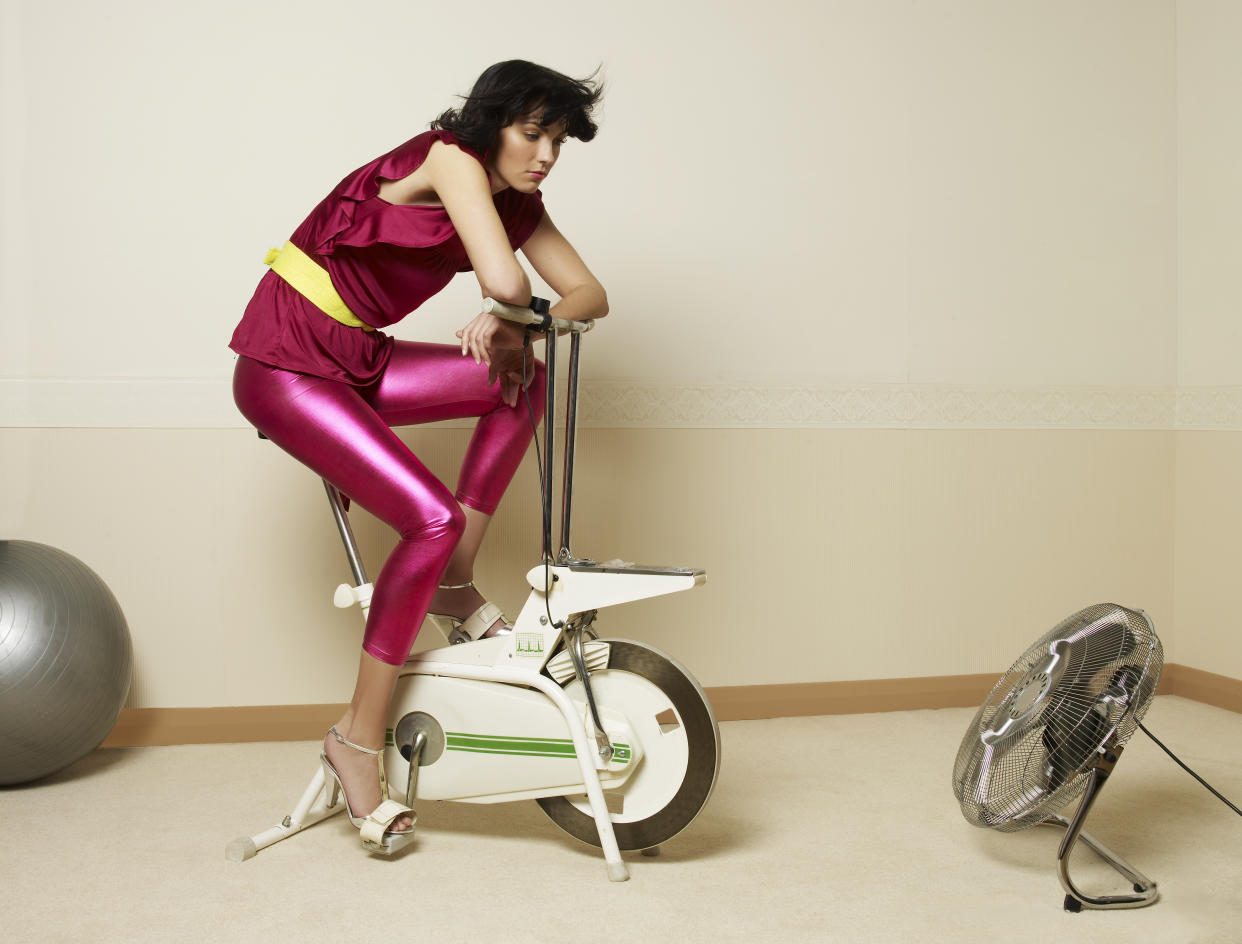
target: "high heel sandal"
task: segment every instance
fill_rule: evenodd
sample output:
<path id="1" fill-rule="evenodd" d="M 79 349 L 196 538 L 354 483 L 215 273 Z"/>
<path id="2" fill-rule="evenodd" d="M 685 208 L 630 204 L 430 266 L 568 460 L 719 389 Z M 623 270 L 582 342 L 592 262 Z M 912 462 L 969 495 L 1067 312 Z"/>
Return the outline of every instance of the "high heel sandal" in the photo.
<path id="1" fill-rule="evenodd" d="M 505 623 L 495 635 L 511 633 L 513 628 L 508 625 L 500 608 L 491 602 L 485 602 L 475 612 L 465 619 L 449 614 L 427 613 L 428 617 L 432 619 L 446 636 L 450 645 L 454 645 L 478 640 L 484 637 L 489 629 L 499 620 Z M 474 580 L 465 583 L 450 585 L 439 585 L 438 589 L 443 590 L 476 589 Z"/>
<path id="2" fill-rule="evenodd" d="M 365 817 L 355 816 L 339 775 L 324 751 L 320 754 L 326 782 L 332 782 L 332 787 L 328 806 L 335 806 L 338 796 L 343 797 L 347 815 L 352 825 L 359 829 L 363 847 L 369 852 L 381 855 L 390 855 L 412 840 L 417 817 L 413 810 L 396 801 L 387 798 L 387 785 L 381 756 L 379 762 L 381 796 L 386 798 Z M 379 756 L 382 751 L 366 748 L 343 737 L 334 725 L 327 732 L 340 743 L 360 752 Z M 402 831 L 391 831 L 392 823 L 403 814 L 410 817 L 409 829 Z"/>

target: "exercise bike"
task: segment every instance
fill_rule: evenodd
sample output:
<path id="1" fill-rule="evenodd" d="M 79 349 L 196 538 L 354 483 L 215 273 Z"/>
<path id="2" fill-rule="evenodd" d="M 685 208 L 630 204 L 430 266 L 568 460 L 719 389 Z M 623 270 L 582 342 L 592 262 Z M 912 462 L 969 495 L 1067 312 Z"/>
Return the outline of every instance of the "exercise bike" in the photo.
<path id="1" fill-rule="evenodd" d="M 626 881 L 630 875 L 620 852 L 637 850 L 649 856 L 688 826 L 706 805 L 720 771 L 719 729 L 711 706 L 695 678 L 674 659 L 641 642 L 600 637 L 593 626 L 603 607 L 689 589 L 705 583 L 705 571 L 578 558 L 569 549 L 581 338 L 594 324 L 550 318 L 546 301 L 524 309 L 485 299 L 482 309 L 546 337 L 547 394 L 542 474 L 543 559 L 525 575 L 532 590 L 510 633 L 416 653 L 404 664 L 395 689 L 383 758 L 388 793 L 413 807 L 415 800 L 449 800 L 482 804 L 534 799 L 555 824 L 578 839 L 601 848 L 611 881 Z M 319 764 L 295 807 L 278 825 L 227 844 L 226 858 L 239 862 L 345 808 Z M 570 336 L 559 551 L 552 550 L 557 335 Z M 361 605 L 365 619 L 372 593 L 339 491 L 325 480 L 325 487 L 355 582 L 336 588 L 336 606 Z M 422 628 L 445 629 L 430 616 Z"/>

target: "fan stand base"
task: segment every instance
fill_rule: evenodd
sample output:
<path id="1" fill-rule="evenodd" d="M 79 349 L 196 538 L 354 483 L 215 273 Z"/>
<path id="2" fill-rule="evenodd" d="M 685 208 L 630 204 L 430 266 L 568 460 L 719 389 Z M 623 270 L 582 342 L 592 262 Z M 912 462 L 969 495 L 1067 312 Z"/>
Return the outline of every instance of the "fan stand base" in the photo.
<path id="1" fill-rule="evenodd" d="M 1120 909 L 1145 907 L 1155 903 L 1159 896 L 1156 883 L 1134 868 L 1101 842 L 1082 830 L 1083 824 L 1089 811 L 1121 752 L 1121 748 L 1105 749 L 1092 770 L 1092 775 L 1080 805 L 1072 821 L 1055 814 L 1049 815 L 1039 825 L 1060 826 L 1066 830 L 1058 852 L 1058 870 L 1061 883 L 1067 893 L 1064 902 L 1064 910 L 1075 913 L 1084 909 Z M 1070 854 L 1079 839 L 1102 859 L 1130 882 L 1135 894 L 1094 897 L 1085 895 L 1074 886 L 1068 871 Z"/>

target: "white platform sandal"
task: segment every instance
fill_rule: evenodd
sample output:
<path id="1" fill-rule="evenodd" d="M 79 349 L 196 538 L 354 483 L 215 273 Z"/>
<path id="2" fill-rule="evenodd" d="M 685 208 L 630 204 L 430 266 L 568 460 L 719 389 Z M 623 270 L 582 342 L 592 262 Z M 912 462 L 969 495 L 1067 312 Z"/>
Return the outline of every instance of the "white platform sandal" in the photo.
<path id="1" fill-rule="evenodd" d="M 388 791 L 381 757 L 379 763 L 381 796 L 386 798 L 365 817 L 356 816 L 353 812 L 339 775 L 324 752 L 320 754 L 326 782 L 331 782 L 332 786 L 329 806 L 335 806 L 338 796 L 343 797 L 347 815 L 352 825 L 359 829 L 364 849 L 374 854 L 390 855 L 413 840 L 416 815 L 412 809 L 387 797 Z M 360 752 L 378 756 L 382 752 L 358 745 L 342 736 L 334 725 L 327 732 L 340 743 Z M 411 822 L 408 829 L 403 831 L 392 831 L 391 827 L 395 820 L 403 815 L 408 816 Z"/>
<path id="2" fill-rule="evenodd" d="M 508 625 L 500 608 L 491 602 L 486 602 L 465 619 L 447 614 L 427 613 L 428 617 L 434 621 L 452 645 L 475 641 L 484 637 L 489 629 L 499 620 L 505 622 L 503 628 L 497 631 L 496 635 L 512 632 L 512 627 Z M 439 585 L 438 590 L 477 589 L 472 580 L 465 583 L 450 585 Z"/>

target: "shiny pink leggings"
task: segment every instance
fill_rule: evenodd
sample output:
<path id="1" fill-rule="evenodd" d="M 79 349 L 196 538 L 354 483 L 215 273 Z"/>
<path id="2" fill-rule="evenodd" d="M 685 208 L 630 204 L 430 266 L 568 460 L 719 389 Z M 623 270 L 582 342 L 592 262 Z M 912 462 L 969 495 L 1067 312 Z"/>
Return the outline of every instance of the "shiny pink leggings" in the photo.
<path id="1" fill-rule="evenodd" d="M 363 387 L 274 368 L 243 356 L 238 358 L 233 381 L 234 398 L 242 414 L 267 437 L 397 531 L 400 539 L 377 578 L 363 642 L 364 651 L 393 666 L 404 663 L 465 523 L 460 504 L 492 515 L 523 456 L 533 433 L 524 399 L 513 409 L 502 403 L 499 384 L 487 385 L 487 368 L 462 355 L 457 346 L 396 341 L 388 366 L 378 381 Z M 466 417 L 480 418 L 462 464 L 455 496 L 421 463 L 390 427 Z M 542 416 L 545 390 L 542 364 L 538 364 L 528 392 L 537 421 Z"/>

